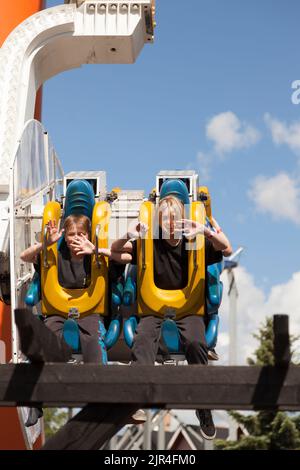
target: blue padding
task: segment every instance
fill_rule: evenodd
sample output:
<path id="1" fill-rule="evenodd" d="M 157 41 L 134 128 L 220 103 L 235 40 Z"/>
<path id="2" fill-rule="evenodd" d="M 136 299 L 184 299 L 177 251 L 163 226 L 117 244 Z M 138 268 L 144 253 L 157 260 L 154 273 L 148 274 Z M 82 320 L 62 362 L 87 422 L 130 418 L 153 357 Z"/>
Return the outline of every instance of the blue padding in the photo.
<path id="1" fill-rule="evenodd" d="M 209 302 L 208 297 L 206 302 L 207 308 L 207 314 L 210 315 L 218 312 L 218 310 L 220 306 L 220 304 L 214 305 Z M 223 291 L 223 285 L 222 281 L 219 281 L 220 296 L 220 300 L 222 301 Z"/>
<path id="2" fill-rule="evenodd" d="M 171 319 L 165 319 L 162 323 L 161 330 L 161 334 L 164 342 L 168 349 L 170 353 L 177 353 L 182 352 L 182 345 L 181 345 L 179 332 L 175 321 Z M 217 342 L 218 332 L 219 318 L 218 314 L 213 314 L 209 316 L 209 322 L 206 328 L 205 336 L 208 349 L 211 349 L 215 347 Z M 129 348 L 132 348 L 133 345 L 134 335 L 135 334 L 138 322 L 136 317 L 134 315 L 124 322 L 124 338 L 126 343 Z"/>
<path id="3" fill-rule="evenodd" d="M 111 296 L 112 306 L 117 307 L 123 304 L 128 307 L 134 303 L 136 299 L 136 277 L 137 269 L 135 265 L 128 265 L 128 270 L 124 281 L 124 274 L 119 282 L 111 282 Z"/>
<path id="4" fill-rule="evenodd" d="M 181 345 L 179 332 L 175 320 L 167 319 L 163 321 L 161 328 L 161 333 L 164 341 L 170 353 L 177 353 L 182 352 L 182 345 Z M 217 314 L 214 314 L 209 316 L 209 323 L 206 329 L 205 335 L 207 346 L 210 349 L 215 347 L 217 342 L 218 330 L 219 318 Z"/>
<path id="5" fill-rule="evenodd" d="M 207 346 L 210 350 L 216 346 L 218 334 L 219 317 L 218 314 L 213 314 L 209 316 L 209 323 L 206 329 L 206 333 L 205 334 Z"/>
<path id="6" fill-rule="evenodd" d="M 77 323 L 76 320 L 68 318 L 64 323 L 63 330 L 63 337 L 67 344 L 71 347 L 73 352 L 76 353 L 80 352 L 80 341 L 79 328 Z"/>
<path id="7" fill-rule="evenodd" d="M 173 320 L 169 319 L 167 319 L 163 321 L 161 328 L 161 334 L 164 342 L 167 347 L 169 352 L 171 353 L 175 353 L 180 351 L 180 338 L 178 329 L 176 324 Z"/>
<path id="8" fill-rule="evenodd" d="M 40 278 L 39 273 L 35 272 L 26 294 L 25 300 L 25 304 L 28 306 L 32 307 L 36 305 L 40 300 L 41 299 Z"/>
<path id="9" fill-rule="evenodd" d="M 137 269 L 136 265 L 130 265 L 128 271 L 125 283 L 123 297 L 123 303 L 125 306 L 129 306 L 133 304 L 135 302 L 136 298 L 136 285 Z"/>
<path id="10" fill-rule="evenodd" d="M 188 190 L 186 185 L 182 180 L 178 179 L 167 179 L 162 185 L 160 189 L 160 199 L 161 199 L 167 196 L 172 195 L 176 196 L 183 204 L 189 204 L 189 195 Z"/>
<path id="11" fill-rule="evenodd" d="M 112 306 L 113 306 L 117 307 L 121 305 L 123 300 L 123 291 L 124 287 L 123 285 L 123 281 L 115 283 L 116 282 L 112 282 L 111 287 L 111 296 Z"/>
<path id="12" fill-rule="evenodd" d="M 213 313 L 218 309 L 220 305 L 222 300 L 223 286 L 220 280 L 220 274 L 222 270 L 223 263 L 217 263 L 207 267 L 207 304 L 208 314 Z"/>
<path id="13" fill-rule="evenodd" d="M 124 326 L 124 338 L 126 343 L 129 348 L 131 348 L 133 344 L 134 336 L 137 327 L 138 321 L 137 323 L 137 318 L 134 316 L 131 317 L 125 321 Z"/>
<path id="14" fill-rule="evenodd" d="M 113 347 L 116 343 L 118 339 L 120 334 L 122 318 L 121 315 L 117 315 L 110 323 L 108 330 L 105 336 L 105 345 L 107 349 L 109 349 Z"/>
<path id="15" fill-rule="evenodd" d="M 100 346 L 102 357 L 102 365 L 106 365 L 108 362 L 107 351 L 105 341 L 106 334 L 106 330 L 104 325 L 100 319 L 99 321 L 99 332 L 98 341 Z"/>
<path id="16" fill-rule="evenodd" d="M 94 206 L 95 202 L 95 197 L 93 189 L 91 185 L 88 181 L 84 180 L 74 180 L 70 182 L 67 188 L 65 197 L 64 218 L 68 217 L 70 215 L 86 215 L 91 221 Z"/>

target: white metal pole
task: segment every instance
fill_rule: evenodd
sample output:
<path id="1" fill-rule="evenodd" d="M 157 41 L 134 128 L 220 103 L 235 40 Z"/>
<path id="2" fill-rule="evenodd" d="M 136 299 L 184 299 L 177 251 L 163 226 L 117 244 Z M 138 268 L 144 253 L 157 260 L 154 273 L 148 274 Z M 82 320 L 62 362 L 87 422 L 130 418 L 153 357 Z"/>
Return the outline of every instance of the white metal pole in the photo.
<path id="1" fill-rule="evenodd" d="M 234 273 L 232 268 L 227 271 L 228 275 L 229 287 L 228 293 L 229 299 L 229 365 L 233 366 L 237 364 L 237 301 L 238 293 Z M 237 441 L 237 424 L 229 415 L 229 440 Z"/>
<path id="2" fill-rule="evenodd" d="M 229 269 L 228 272 L 229 289 L 228 293 L 229 299 L 229 365 L 236 365 L 237 361 L 237 305 L 237 301 L 238 293 L 235 279 L 233 269 Z"/>
<path id="3" fill-rule="evenodd" d="M 116 450 L 117 446 L 117 437 L 115 434 L 111 439 L 109 443 L 109 449 L 112 450 Z"/>
<path id="4" fill-rule="evenodd" d="M 157 450 L 165 450 L 165 419 L 166 413 L 163 411 L 160 412 L 158 427 L 157 446 Z"/>
<path id="5" fill-rule="evenodd" d="M 148 409 L 146 410 L 147 420 L 144 425 L 144 440 L 143 449 L 146 450 L 151 450 L 152 445 L 151 444 L 152 427 L 151 410 Z"/>

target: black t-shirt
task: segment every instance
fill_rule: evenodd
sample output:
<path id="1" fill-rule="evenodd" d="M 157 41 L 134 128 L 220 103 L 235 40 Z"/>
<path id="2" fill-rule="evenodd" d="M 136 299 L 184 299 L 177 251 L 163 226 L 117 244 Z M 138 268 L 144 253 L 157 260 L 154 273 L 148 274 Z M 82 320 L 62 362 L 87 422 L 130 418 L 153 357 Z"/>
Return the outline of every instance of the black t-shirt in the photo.
<path id="1" fill-rule="evenodd" d="M 181 289 L 187 286 L 188 279 L 188 251 L 185 246 L 188 241 L 184 237 L 177 246 L 172 246 L 165 240 L 160 238 L 154 240 L 154 281 L 156 286 L 162 289 L 171 290 Z M 205 237 L 205 265 L 207 266 L 222 261 L 222 252 L 215 250 L 210 240 Z M 132 264 L 137 264 L 137 244 L 135 240 L 133 243 Z"/>
<path id="2" fill-rule="evenodd" d="M 58 250 L 58 281 L 61 286 L 65 288 L 72 289 L 79 289 L 88 287 L 90 282 L 91 270 L 91 256 L 85 256 L 81 259 L 76 260 L 72 259 L 69 249 L 63 241 L 60 246 Z M 38 258 L 38 262 L 34 265 L 37 272 L 40 272 L 40 258 Z"/>

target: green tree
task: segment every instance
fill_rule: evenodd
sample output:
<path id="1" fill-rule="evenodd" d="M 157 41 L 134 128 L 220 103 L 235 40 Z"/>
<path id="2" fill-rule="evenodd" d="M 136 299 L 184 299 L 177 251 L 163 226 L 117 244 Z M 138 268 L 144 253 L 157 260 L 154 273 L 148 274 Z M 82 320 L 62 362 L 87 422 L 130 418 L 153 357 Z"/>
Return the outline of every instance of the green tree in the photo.
<path id="1" fill-rule="evenodd" d="M 47 408 L 43 410 L 44 423 L 45 435 L 46 440 L 57 432 L 68 420 L 69 416 L 68 417 L 68 413 L 69 412 L 64 409 L 58 408 Z"/>
<path id="2" fill-rule="evenodd" d="M 291 449 L 300 449 L 300 415 L 292 417 L 288 414 L 283 412 L 269 411 L 262 411 L 246 416 L 236 411 L 232 411 L 228 413 L 235 421 L 246 429 L 249 434 L 248 436 L 242 436 L 239 441 L 232 441 L 216 440 L 215 445 L 216 449 L 233 450 L 268 450 Z M 254 358 L 248 358 L 247 363 L 251 365 L 265 366 L 274 365 L 274 345 L 273 318 L 267 317 L 265 322 L 254 337 L 259 341 L 259 345 L 254 354 Z M 297 337 L 291 337 L 292 357 L 294 357 L 293 347 L 298 339 Z"/>

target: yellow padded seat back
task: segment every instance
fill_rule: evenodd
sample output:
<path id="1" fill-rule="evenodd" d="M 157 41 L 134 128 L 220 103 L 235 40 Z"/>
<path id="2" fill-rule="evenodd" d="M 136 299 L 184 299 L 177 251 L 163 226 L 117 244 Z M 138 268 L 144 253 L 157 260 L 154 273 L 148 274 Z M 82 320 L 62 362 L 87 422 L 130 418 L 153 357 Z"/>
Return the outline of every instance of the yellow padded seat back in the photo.
<path id="1" fill-rule="evenodd" d="M 98 265 L 95 254 L 91 255 L 91 279 L 90 284 L 87 288 L 77 289 L 68 289 L 61 286 L 58 281 L 58 248 L 56 243 L 46 249 L 47 253 L 47 261 L 48 267 L 44 267 L 44 256 L 42 252 L 41 257 L 41 281 L 42 303 L 42 313 L 45 315 L 58 314 L 67 318 L 69 313 L 77 311 L 81 317 L 96 313 L 103 315 L 108 315 L 108 268 L 106 259 L 101 257 L 100 265 Z M 108 241 L 107 237 L 110 214 L 110 208 L 108 203 L 102 201 L 95 204 L 92 217 L 92 241 L 95 246 L 96 240 L 96 228 L 98 227 L 99 235 L 98 239 L 99 247 L 108 247 Z M 61 210 L 59 202 L 49 202 L 45 207 L 43 216 L 42 235 L 42 244 L 46 225 L 51 220 L 55 220 L 58 227 L 61 216 Z"/>
<path id="2" fill-rule="evenodd" d="M 145 238 L 137 241 L 137 262 L 138 266 L 137 283 L 137 291 L 138 313 L 141 316 L 152 315 L 163 317 L 167 314 L 172 313 L 177 320 L 191 314 L 204 315 L 205 293 L 205 244 L 203 235 L 197 235 L 196 240 L 189 242 L 189 247 L 188 260 L 188 283 L 185 288 L 177 290 L 169 290 L 161 289 L 155 285 L 154 278 L 153 233 L 153 227 L 155 208 L 153 203 L 147 201 L 142 204 L 140 210 L 140 222 L 146 223 L 149 229 L 145 236 Z M 204 224 L 205 222 L 205 211 L 202 202 L 194 202 L 190 204 L 190 218 Z"/>

